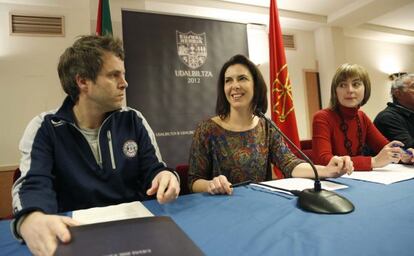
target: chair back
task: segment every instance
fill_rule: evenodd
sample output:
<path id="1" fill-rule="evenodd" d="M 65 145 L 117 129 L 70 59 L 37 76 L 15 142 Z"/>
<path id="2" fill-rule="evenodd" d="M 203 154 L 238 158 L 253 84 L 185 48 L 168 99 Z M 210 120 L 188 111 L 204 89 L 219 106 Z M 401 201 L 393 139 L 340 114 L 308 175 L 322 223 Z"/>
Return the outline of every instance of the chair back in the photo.
<path id="1" fill-rule="evenodd" d="M 19 168 L 18 168 L 14 171 L 13 178 L 13 185 L 15 183 L 17 179 L 21 176 L 21 172 Z"/>
<path id="2" fill-rule="evenodd" d="M 187 164 L 179 164 L 181 165 L 177 165 L 175 170 L 178 174 L 180 177 L 180 182 L 181 180 L 180 187 L 180 195 L 183 195 L 190 194 L 190 191 L 188 185 L 188 175 L 189 165 Z"/>
<path id="3" fill-rule="evenodd" d="M 312 140 L 310 139 L 308 140 L 302 140 L 300 141 L 301 149 L 306 156 L 312 161 L 313 161 L 313 157 L 312 144 Z"/>

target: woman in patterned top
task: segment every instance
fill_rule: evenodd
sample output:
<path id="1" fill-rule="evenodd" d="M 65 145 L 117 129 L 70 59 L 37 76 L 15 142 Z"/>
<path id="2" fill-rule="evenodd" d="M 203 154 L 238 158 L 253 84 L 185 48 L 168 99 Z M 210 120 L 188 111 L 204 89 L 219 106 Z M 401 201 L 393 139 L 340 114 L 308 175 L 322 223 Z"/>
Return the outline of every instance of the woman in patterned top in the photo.
<path id="1" fill-rule="evenodd" d="M 195 132 L 190 152 L 189 169 L 189 188 L 194 192 L 207 192 L 211 194 L 232 194 L 231 184 L 249 180 L 256 182 L 272 179 L 271 163 L 279 167 L 286 177 L 315 177 L 310 165 L 299 159 L 289 150 L 278 133 L 262 119 L 254 115 L 254 109 L 267 109 L 267 91 L 265 82 L 258 68 L 248 59 L 242 55 L 236 55 L 224 64 L 220 72 L 218 83 L 218 94 L 216 108 L 217 116 L 211 118 L 200 123 Z M 337 177 L 353 171 L 353 167 L 349 157 L 333 157 L 327 166 L 317 166 L 320 177 Z"/>

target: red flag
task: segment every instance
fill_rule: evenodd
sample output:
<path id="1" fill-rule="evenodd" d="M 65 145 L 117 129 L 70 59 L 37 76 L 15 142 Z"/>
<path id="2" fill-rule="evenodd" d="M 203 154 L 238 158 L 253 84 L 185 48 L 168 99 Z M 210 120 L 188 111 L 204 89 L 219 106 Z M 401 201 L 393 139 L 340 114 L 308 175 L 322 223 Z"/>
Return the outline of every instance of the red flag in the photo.
<path id="1" fill-rule="evenodd" d="M 297 126 L 293 104 L 291 86 L 288 69 L 286 61 L 280 25 L 276 0 L 271 0 L 270 3 L 269 39 L 270 67 L 271 95 L 271 118 L 284 133 L 300 148 L 300 144 Z M 283 174 L 279 169 L 275 168 L 274 171 L 278 178 L 283 178 Z"/>
<path id="2" fill-rule="evenodd" d="M 112 37 L 112 25 L 110 11 L 109 0 L 99 0 L 97 17 L 96 34 L 97 35 L 111 35 Z"/>

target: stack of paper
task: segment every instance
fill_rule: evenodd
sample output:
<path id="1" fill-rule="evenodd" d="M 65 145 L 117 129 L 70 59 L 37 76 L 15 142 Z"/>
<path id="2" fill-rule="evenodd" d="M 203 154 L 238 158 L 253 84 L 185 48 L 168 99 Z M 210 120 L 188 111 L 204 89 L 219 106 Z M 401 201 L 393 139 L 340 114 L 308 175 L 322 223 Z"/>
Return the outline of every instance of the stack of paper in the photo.
<path id="1" fill-rule="evenodd" d="M 281 190 L 269 188 L 270 187 L 260 186 L 260 184 L 264 184 L 272 186 L 276 188 L 278 188 L 290 190 L 297 190 L 301 191 L 305 189 L 313 188 L 314 186 L 314 180 L 312 179 L 300 178 L 288 178 L 286 179 L 272 180 L 270 181 L 262 182 L 259 184 L 251 184 L 251 185 L 260 187 L 268 189 L 272 191 L 275 191 L 290 194 L 289 192 Z M 346 188 L 349 186 L 328 181 L 321 181 L 322 189 L 329 190 L 331 191 Z"/>
<path id="2" fill-rule="evenodd" d="M 375 168 L 371 171 L 354 172 L 350 175 L 345 175 L 341 177 L 379 183 L 384 184 L 391 184 L 397 182 L 414 178 L 414 166 L 410 165 L 394 164 L 390 164 L 386 166 L 381 168 Z"/>
<path id="3" fill-rule="evenodd" d="M 83 224 L 88 224 L 120 220 L 135 218 L 147 217 L 154 216 L 142 203 L 138 201 L 133 201 L 135 202 L 125 203 L 103 207 L 98 207 L 81 210 L 73 211 L 72 218 L 78 221 Z"/>

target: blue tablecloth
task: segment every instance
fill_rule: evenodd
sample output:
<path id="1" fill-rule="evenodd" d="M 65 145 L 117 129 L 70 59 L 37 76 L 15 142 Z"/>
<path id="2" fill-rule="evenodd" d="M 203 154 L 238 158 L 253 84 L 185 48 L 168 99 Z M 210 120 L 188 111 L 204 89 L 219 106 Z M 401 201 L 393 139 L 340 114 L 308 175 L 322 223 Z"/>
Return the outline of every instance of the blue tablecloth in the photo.
<path id="1" fill-rule="evenodd" d="M 236 188 L 232 196 L 211 196 L 207 194 L 194 194 L 179 197 L 177 201 L 162 206 L 155 201 L 147 201 L 143 204 L 156 215 L 164 215 L 171 216 L 175 221 L 207 255 L 333 255 L 337 256 L 346 255 L 414 255 L 414 179 L 389 185 L 384 185 L 341 178 L 336 180 L 350 187 L 337 192 L 348 198 L 356 206 L 353 213 L 342 215 L 332 215 L 316 214 L 303 211 L 296 207 L 296 197 L 275 193 L 249 186 Z M 9 255 L 29 255 L 26 247 L 17 243 L 12 239 L 9 229 L 9 221 L 1 221 L 0 226 L 0 254 Z"/>

